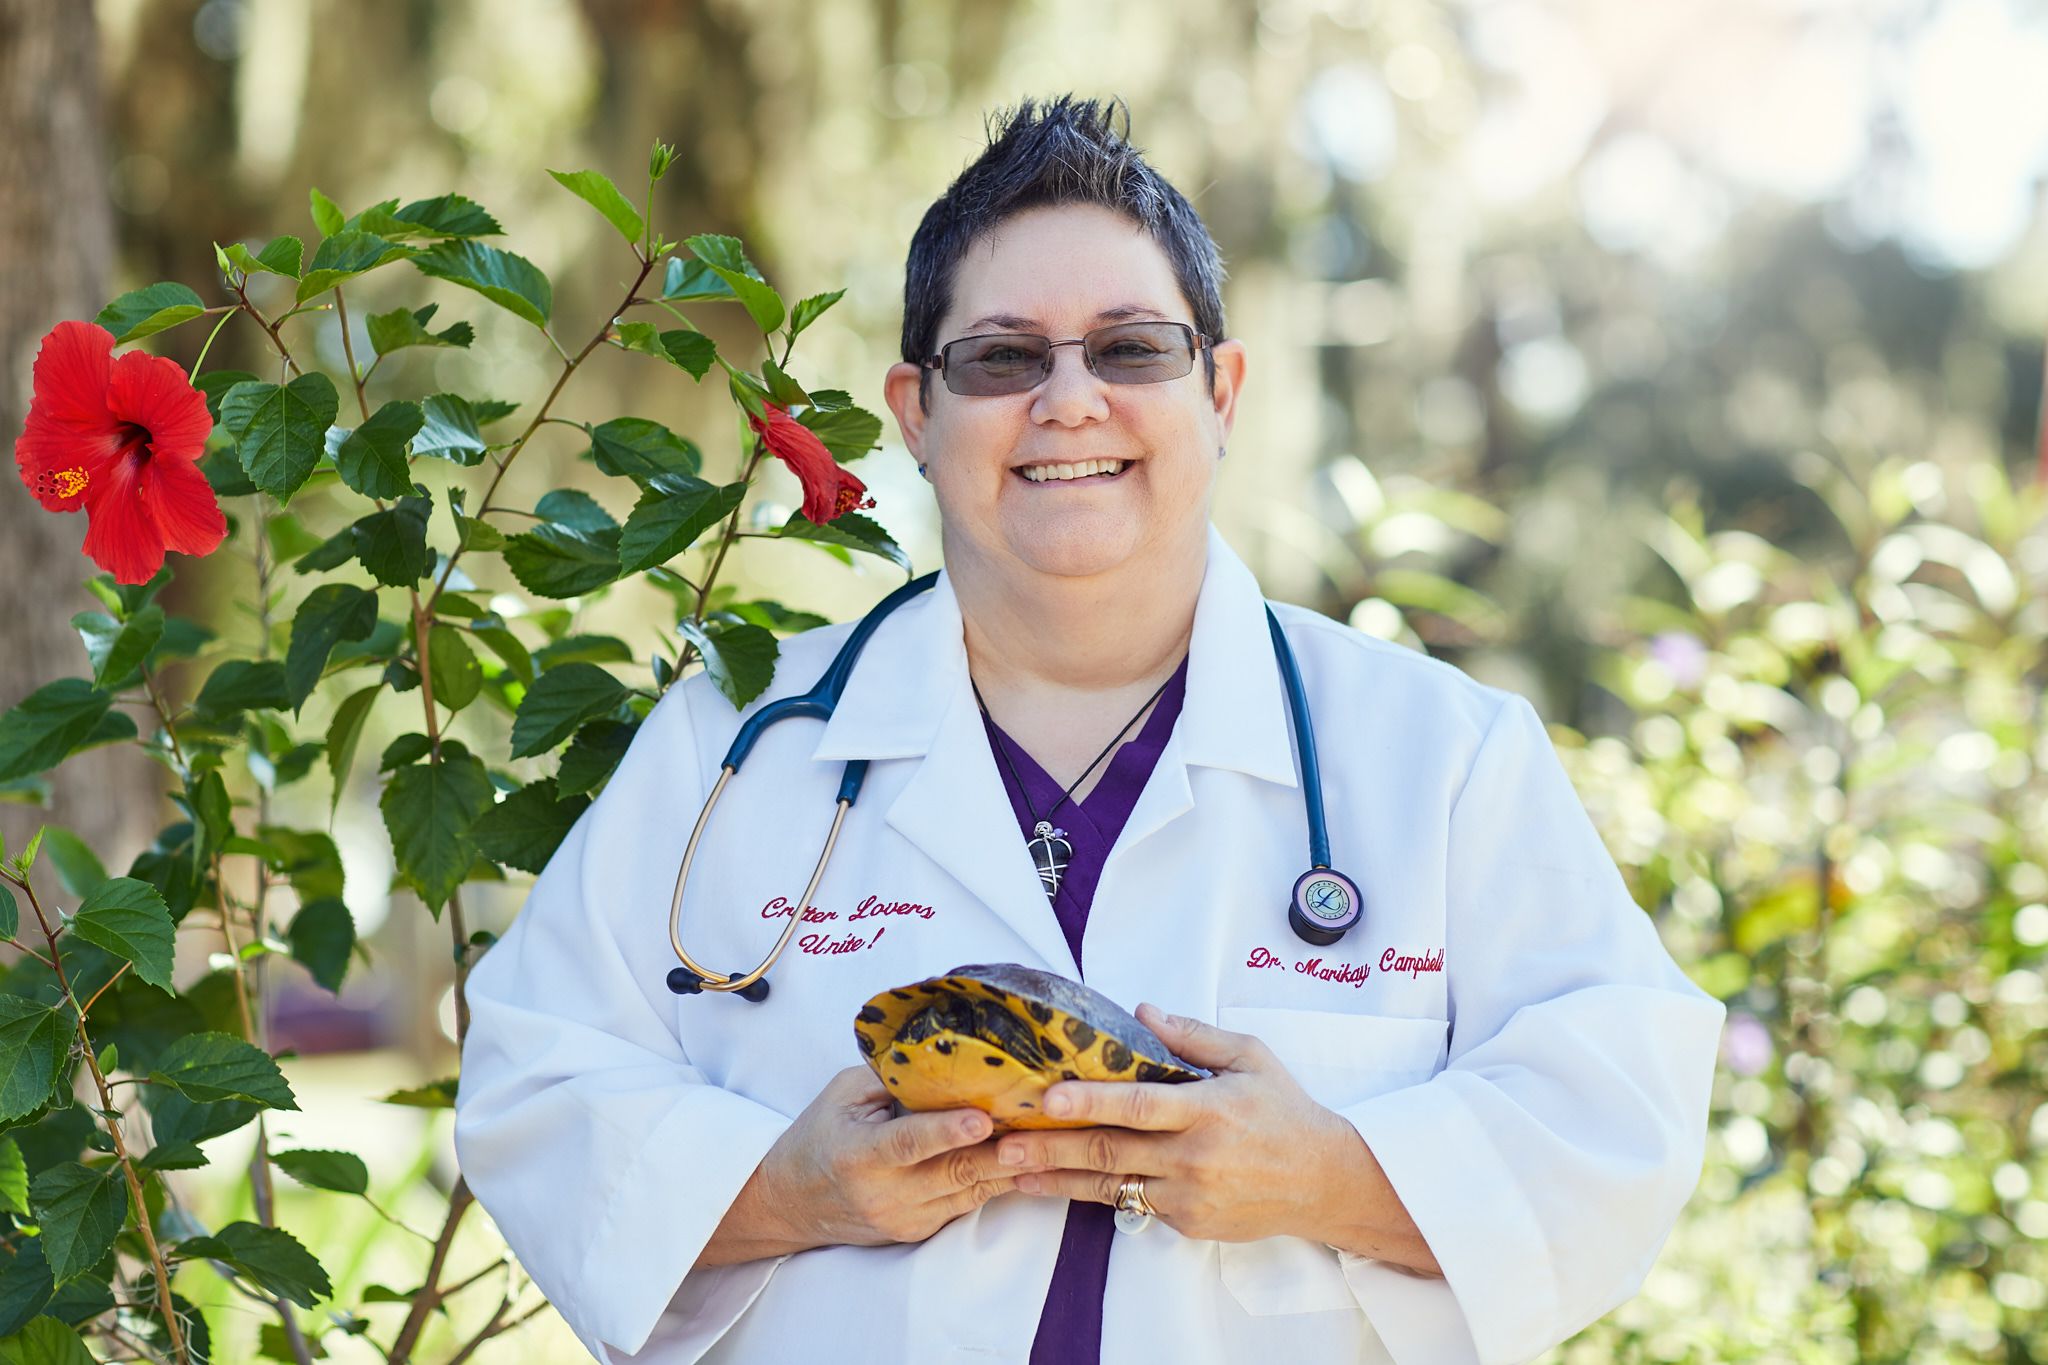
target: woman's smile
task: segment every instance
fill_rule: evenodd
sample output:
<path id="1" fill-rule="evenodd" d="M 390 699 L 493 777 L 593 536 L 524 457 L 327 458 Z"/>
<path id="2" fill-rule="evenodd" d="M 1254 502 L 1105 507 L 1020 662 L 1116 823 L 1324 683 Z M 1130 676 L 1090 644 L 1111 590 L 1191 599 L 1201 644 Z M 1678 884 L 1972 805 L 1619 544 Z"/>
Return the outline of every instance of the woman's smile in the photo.
<path id="1" fill-rule="evenodd" d="M 1055 489 L 1074 489 L 1116 482 L 1136 461 L 1094 459 L 1069 462 L 1039 462 L 1016 467 L 1011 471 L 1015 476 L 1040 488 Z"/>

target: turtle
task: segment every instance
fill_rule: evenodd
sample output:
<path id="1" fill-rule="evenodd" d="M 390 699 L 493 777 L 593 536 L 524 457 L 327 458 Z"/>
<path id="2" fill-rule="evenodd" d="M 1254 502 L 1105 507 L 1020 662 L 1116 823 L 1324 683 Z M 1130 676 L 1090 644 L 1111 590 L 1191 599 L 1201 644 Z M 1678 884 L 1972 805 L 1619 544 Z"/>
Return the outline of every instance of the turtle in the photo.
<path id="1" fill-rule="evenodd" d="M 961 965 L 942 975 L 881 992 L 860 1008 L 854 1023 L 856 1043 L 867 1062 L 904 1110 L 929 1110 L 973 1106 L 990 1113 L 996 1130 L 1086 1127 L 1087 1120 L 1058 1120 L 1042 1111 L 1044 1090 L 1060 1080 L 1185 1082 L 1208 1078 L 1210 1072 L 1177 1058 L 1153 1032 L 1100 992 L 1053 973 L 1014 963 Z"/>

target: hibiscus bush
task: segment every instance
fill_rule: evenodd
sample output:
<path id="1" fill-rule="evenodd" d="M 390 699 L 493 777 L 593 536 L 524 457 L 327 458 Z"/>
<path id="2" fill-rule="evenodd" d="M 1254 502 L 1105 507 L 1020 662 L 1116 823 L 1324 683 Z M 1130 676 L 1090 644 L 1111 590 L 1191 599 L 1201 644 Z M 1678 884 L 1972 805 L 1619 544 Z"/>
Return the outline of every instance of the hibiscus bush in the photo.
<path id="1" fill-rule="evenodd" d="M 273 822 L 272 798 L 320 770 L 335 807 L 349 781 L 379 781 L 395 879 L 450 933 L 459 1043 L 464 978 L 492 936 L 466 928 L 462 886 L 539 870 L 611 772 L 663 690 L 700 668 L 737 707 L 767 687 L 782 634 L 821 618 L 775 601 L 743 600 L 719 575 L 741 535 L 800 542 L 842 560 L 872 554 L 909 569 L 846 462 L 874 447 L 881 423 L 839 390 L 805 388 L 793 376 L 795 343 L 844 291 L 784 302 L 730 235 L 663 240 L 652 221 L 652 192 L 674 155 L 656 143 L 641 204 L 597 171 L 550 174 L 616 228 L 631 282 L 613 311 L 564 341 L 544 272 L 505 248 L 494 216 L 462 194 L 378 203 L 348 217 L 316 188 L 309 197 L 316 236 L 220 247 L 208 294 L 168 281 L 120 296 L 91 321 L 61 321 L 43 341 L 16 458 L 24 484 L 48 510 L 86 513 L 92 608 L 77 614 L 81 675 L 47 682 L 0 715 L 0 786 L 14 800 L 47 800 L 46 773 L 83 749 L 131 742 L 162 767 L 175 816 L 120 876 L 68 831 L 48 825 L 11 858 L 0 848 L 0 937 L 11 947 L 0 996 L 0 1358 L 89 1360 L 88 1339 L 120 1357 L 199 1362 L 212 1356 L 209 1325 L 178 1287 L 217 1274 L 276 1316 L 262 1334 L 266 1354 L 308 1362 L 331 1331 L 366 1337 L 392 1365 L 416 1358 L 422 1330 L 447 1293 L 445 1258 L 471 1196 L 458 1181 L 416 1289 L 375 1318 L 339 1302 L 319 1254 L 276 1221 L 273 1170 L 338 1199 L 367 1196 L 366 1163 L 347 1151 L 271 1149 L 264 1114 L 298 1106 L 266 1038 L 261 988 L 271 960 L 335 993 L 368 952 L 358 941 L 336 846 L 326 831 Z M 639 353 L 657 374 L 697 384 L 721 369 L 742 439 L 723 455 L 642 417 L 572 415 L 571 379 L 601 345 Z M 438 315 L 454 303 L 509 311 L 554 358 L 548 389 L 517 402 L 447 392 L 395 392 L 401 351 L 474 346 L 473 324 Z M 230 638 L 161 604 L 180 555 L 206 555 L 230 539 L 246 544 L 253 638 Z M 557 487 L 529 509 L 498 500 L 504 474 L 548 424 L 575 427 L 587 461 L 632 501 L 623 524 L 586 492 Z M 207 1164 L 204 1141 L 254 1125 L 248 1220 L 209 1227 L 178 1197 L 178 1172 Z M 670 607 L 648 653 L 619 637 L 578 631 L 576 607 L 636 577 Z M 215 338 L 238 317 L 276 363 L 273 376 L 204 367 Z M 689 314 L 737 305 L 762 336 L 760 358 L 724 353 Z M 192 370 L 123 345 L 205 319 L 213 328 Z M 771 455 L 799 477 L 804 506 L 785 518 L 748 493 Z M 372 715 L 393 708 L 418 717 L 373 763 L 356 751 Z M 314 365 L 305 322 L 332 313 L 347 368 L 332 376 Z M 299 728 L 308 699 L 330 686 L 339 699 L 320 733 Z M 452 1078 L 389 1097 L 433 1107 L 452 1103 Z M 517 1321 L 509 1301 L 453 1359 Z M 173 970 L 183 939 L 198 939 L 203 973 Z M 395 307 L 348 315 L 357 285 Z M 729 482 L 706 478 L 707 460 L 735 467 Z"/>

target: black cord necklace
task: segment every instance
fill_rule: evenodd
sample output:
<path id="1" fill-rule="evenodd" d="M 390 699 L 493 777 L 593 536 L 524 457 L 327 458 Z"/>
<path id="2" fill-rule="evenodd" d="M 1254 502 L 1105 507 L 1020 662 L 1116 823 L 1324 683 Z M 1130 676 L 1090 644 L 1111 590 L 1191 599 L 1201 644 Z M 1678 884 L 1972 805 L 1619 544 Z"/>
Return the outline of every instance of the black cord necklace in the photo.
<path id="1" fill-rule="evenodd" d="M 1049 900 L 1056 899 L 1062 878 L 1072 858 L 1073 850 L 1064 830 L 1052 826 L 1051 817 L 1121 741 L 1129 731 L 1164 692 L 1175 676 L 1171 674 L 1042 816 L 1033 815 L 1034 830 L 1027 847 Z M 1029 812 L 1030 797 L 998 730 L 995 735 L 995 747 Z M 994 723 L 976 685 L 970 676 L 970 684 L 982 714 Z"/>

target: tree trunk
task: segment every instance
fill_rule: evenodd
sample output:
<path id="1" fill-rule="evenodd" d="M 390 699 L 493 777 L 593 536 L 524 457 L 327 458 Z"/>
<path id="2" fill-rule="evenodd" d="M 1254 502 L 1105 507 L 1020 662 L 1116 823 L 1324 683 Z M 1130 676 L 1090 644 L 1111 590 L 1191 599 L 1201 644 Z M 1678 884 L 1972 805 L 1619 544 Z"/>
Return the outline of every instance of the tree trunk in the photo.
<path id="1" fill-rule="evenodd" d="M 0 0 L 0 437 L 9 451 L 27 413 L 33 360 L 39 340 L 59 319 L 92 317 L 106 301 L 115 253 L 100 101 L 98 37 L 92 6 L 82 0 Z M 9 469 L 0 509 L 0 705 L 6 708 L 45 682 L 82 672 L 86 659 L 69 617 L 92 603 L 77 586 L 92 569 L 79 552 L 86 528 L 83 514 L 56 516 L 43 511 Z M 129 746 L 116 746 L 72 759 L 53 778 L 50 809 L 0 804 L 0 826 L 11 852 L 21 847 L 41 820 L 61 823 L 83 837 L 116 872 L 149 837 L 161 775 Z"/>

